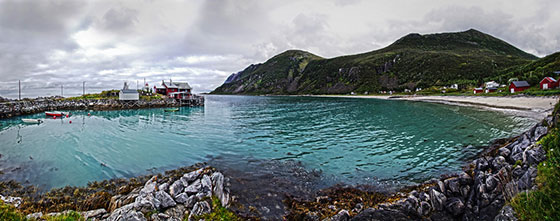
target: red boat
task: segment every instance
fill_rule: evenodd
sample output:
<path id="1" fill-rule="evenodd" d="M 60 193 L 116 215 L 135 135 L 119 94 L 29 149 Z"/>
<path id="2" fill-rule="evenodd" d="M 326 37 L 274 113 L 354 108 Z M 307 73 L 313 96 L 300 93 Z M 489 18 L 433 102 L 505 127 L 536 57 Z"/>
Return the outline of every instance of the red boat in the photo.
<path id="1" fill-rule="evenodd" d="M 62 117 L 63 115 L 63 113 L 61 112 L 45 112 L 46 116 L 55 117 Z"/>

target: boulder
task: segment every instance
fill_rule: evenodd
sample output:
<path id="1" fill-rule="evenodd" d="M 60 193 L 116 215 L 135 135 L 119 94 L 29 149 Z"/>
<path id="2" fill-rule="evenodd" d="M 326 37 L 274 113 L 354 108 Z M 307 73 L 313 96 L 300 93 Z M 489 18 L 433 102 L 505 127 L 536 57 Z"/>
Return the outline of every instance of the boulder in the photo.
<path id="1" fill-rule="evenodd" d="M 454 178 L 450 178 L 445 180 L 444 182 L 446 185 L 448 192 L 455 194 L 460 194 L 460 183 L 459 178 L 455 177 Z"/>
<path id="2" fill-rule="evenodd" d="M 134 210 L 134 204 L 128 204 L 118 209 L 117 209 L 111 213 L 111 215 L 106 219 L 109 221 L 146 221 L 146 219 L 143 214 L 144 213 Z"/>
<path id="3" fill-rule="evenodd" d="M 40 219 L 43 215 L 43 213 L 42 212 L 38 212 L 36 213 L 28 214 L 26 217 L 27 219 L 32 220 L 36 220 Z"/>
<path id="4" fill-rule="evenodd" d="M 0 200 L 1 200 L 5 203 L 13 205 L 15 208 L 19 208 L 19 206 L 23 203 L 23 199 L 20 197 L 4 196 L 0 195 Z"/>
<path id="5" fill-rule="evenodd" d="M 476 169 L 480 171 L 485 171 L 488 167 L 489 165 L 486 159 L 484 158 L 480 158 L 476 160 Z"/>
<path id="6" fill-rule="evenodd" d="M 198 178 L 202 173 L 204 168 L 200 168 L 200 169 L 184 174 L 181 178 L 181 182 L 182 181 L 184 186 L 188 186 L 190 182 L 192 182 L 198 179 Z"/>
<path id="7" fill-rule="evenodd" d="M 492 162 L 492 165 L 495 171 L 500 170 L 503 166 L 507 165 L 506 159 L 502 156 L 499 156 L 495 158 L 494 159 Z"/>
<path id="8" fill-rule="evenodd" d="M 202 185 L 200 179 L 196 180 L 184 189 L 184 192 L 188 193 L 189 195 L 193 194 L 197 194 L 200 190 L 201 192 Z"/>
<path id="9" fill-rule="evenodd" d="M 224 186 L 224 178 L 223 174 L 219 172 L 216 172 L 211 175 L 212 184 L 213 188 L 213 195 L 220 199 L 222 206 L 226 207 L 229 203 L 229 195 L 225 189 Z"/>
<path id="10" fill-rule="evenodd" d="M 534 132 L 534 136 L 533 134 L 534 140 L 532 141 L 537 141 L 544 136 L 547 132 L 547 127 L 543 126 L 540 126 L 536 128 Z"/>
<path id="11" fill-rule="evenodd" d="M 446 202 L 447 198 L 444 194 L 439 192 L 434 189 L 431 189 L 430 193 L 431 203 L 433 206 L 434 210 L 442 210 L 444 207 L 444 203 Z"/>
<path id="12" fill-rule="evenodd" d="M 169 185 L 168 183 L 164 183 L 160 185 L 159 184 L 158 190 L 160 190 L 168 192 Z"/>
<path id="13" fill-rule="evenodd" d="M 140 191 L 136 199 L 135 198 L 134 207 L 135 209 L 145 213 L 152 211 L 159 208 L 161 204 L 161 203 L 154 195 L 157 183 L 156 181 L 158 177 L 154 176 L 148 181 L 146 183 L 142 189 Z"/>
<path id="14" fill-rule="evenodd" d="M 507 157 L 509 156 L 511 152 L 508 148 L 504 147 L 501 148 L 497 151 L 499 151 L 499 155 L 503 157 Z"/>
<path id="15" fill-rule="evenodd" d="M 194 215 L 195 216 L 199 216 L 205 214 L 207 214 L 211 212 L 211 208 L 208 202 L 204 201 L 200 201 L 202 202 L 197 202 L 194 206 L 188 218 L 188 220 L 193 220 Z"/>
<path id="16" fill-rule="evenodd" d="M 182 193 L 180 194 L 175 197 L 175 201 L 178 203 L 184 204 L 185 203 L 186 203 L 188 198 L 189 198 L 187 194 L 186 193 Z"/>
<path id="17" fill-rule="evenodd" d="M 350 219 L 350 215 L 349 215 L 348 211 L 343 209 L 344 210 L 339 211 L 337 214 L 330 218 L 330 221 L 346 221 Z"/>
<path id="18" fill-rule="evenodd" d="M 189 208 L 193 208 L 193 206 L 197 203 L 198 199 L 197 197 L 193 195 L 194 196 L 190 196 L 184 204 L 186 208 L 191 209 Z"/>
<path id="19" fill-rule="evenodd" d="M 211 178 L 207 175 L 203 175 L 202 179 L 201 180 L 201 184 L 203 189 L 207 189 L 211 191 L 212 189 L 212 182 Z"/>
<path id="20" fill-rule="evenodd" d="M 431 207 L 429 203 L 424 201 L 422 201 L 419 206 L 417 211 L 420 216 L 426 216 L 430 213 L 432 208 Z"/>
<path id="21" fill-rule="evenodd" d="M 179 204 L 179 205 L 170 208 L 166 210 L 165 210 L 164 214 L 165 214 L 172 218 L 170 219 L 184 220 L 185 216 L 186 211 L 187 213 L 187 208 L 183 205 Z"/>
<path id="22" fill-rule="evenodd" d="M 525 173 L 518 181 L 518 186 L 519 190 L 522 190 L 531 189 L 532 185 L 533 185 L 533 181 L 536 177 L 537 173 L 537 169 L 533 167 L 530 167 Z"/>
<path id="23" fill-rule="evenodd" d="M 486 191 L 490 192 L 496 188 L 499 181 L 494 175 L 488 175 L 485 182 Z"/>
<path id="24" fill-rule="evenodd" d="M 517 221 L 516 214 L 512 207 L 508 205 L 506 205 L 501 209 L 499 213 L 494 219 L 496 221 Z"/>
<path id="25" fill-rule="evenodd" d="M 462 172 L 459 176 L 459 180 L 462 186 L 463 185 L 471 185 L 473 183 L 473 179 L 470 175 L 465 172 Z"/>
<path id="26" fill-rule="evenodd" d="M 512 170 L 512 174 L 515 179 L 516 177 L 516 179 L 521 177 L 526 171 L 527 170 L 524 170 L 522 166 L 518 165 Z"/>
<path id="27" fill-rule="evenodd" d="M 527 149 L 523 154 L 523 162 L 524 162 L 530 165 L 535 165 L 545 160 L 545 152 L 539 144 L 536 148 L 531 149 Z"/>
<path id="28" fill-rule="evenodd" d="M 176 204 L 176 203 L 170 195 L 164 191 L 160 190 L 155 193 L 155 198 L 161 203 L 160 206 L 163 209 L 177 205 Z"/>
<path id="29" fill-rule="evenodd" d="M 180 194 L 184 190 L 185 186 L 183 185 L 184 183 L 180 180 L 176 180 L 169 188 L 169 194 L 173 197 L 175 197 Z"/>
<path id="30" fill-rule="evenodd" d="M 445 207 L 447 211 L 448 211 L 455 216 L 459 216 L 460 215 L 464 212 L 465 208 L 465 204 L 464 203 L 461 199 L 456 197 L 451 197 L 453 198 L 449 198 L 445 203 Z"/>
<path id="31" fill-rule="evenodd" d="M 102 209 L 93 210 L 82 212 L 81 213 L 85 220 L 92 219 L 99 219 L 106 214 L 107 214 L 107 212 L 104 208 L 100 208 Z"/>

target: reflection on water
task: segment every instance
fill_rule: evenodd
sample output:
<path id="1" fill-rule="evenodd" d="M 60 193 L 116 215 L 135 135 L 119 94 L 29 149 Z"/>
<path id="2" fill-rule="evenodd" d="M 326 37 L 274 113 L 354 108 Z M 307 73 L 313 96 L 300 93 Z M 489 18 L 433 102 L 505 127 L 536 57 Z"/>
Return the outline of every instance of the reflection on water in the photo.
<path id="1" fill-rule="evenodd" d="M 322 171 L 322 181 L 358 183 L 377 185 L 403 185 L 422 181 L 427 178 L 458 170 L 466 158 L 474 156 L 481 150 L 475 146 L 487 144 L 492 139 L 514 135 L 528 128 L 534 122 L 497 113 L 472 108 L 425 103 L 368 99 L 280 97 L 208 96 L 204 108 L 183 108 L 178 112 L 167 113 L 160 109 L 125 110 L 119 111 L 76 111 L 71 117 L 62 119 L 46 119 L 42 125 L 26 125 L 21 123 L 21 118 L 0 120 L 0 170 L 4 173 L 0 179 L 10 179 L 37 184 L 47 188 L 68 185 L 84 185 L 89 181 L 120 177 L 129 177 L 193 164 L 199 162 L 218 162 L 211 159 L 222 159 L 216 165 L 228 169 L 242 168 L 243 163 L 265 160 L 284 162 L 295 160 L 307 169 Z M 24 118 L 45 118 L 43 113 Z"/>

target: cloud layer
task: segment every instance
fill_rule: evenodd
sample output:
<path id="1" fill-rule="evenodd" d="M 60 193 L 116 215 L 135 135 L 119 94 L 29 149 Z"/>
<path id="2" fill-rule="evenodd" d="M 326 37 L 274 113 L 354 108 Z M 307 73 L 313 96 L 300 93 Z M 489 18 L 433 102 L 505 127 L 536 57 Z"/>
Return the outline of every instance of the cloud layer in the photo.
<path id="1" fill-rule="evenodd" d="M 560 50 L 560 14 L 553 11 L 560 7 L 560 2 L 552 0 L 542 0 L 513 2 L 504 0 L 492 1 L 465 1 L 407 0 L 401 1 L 321 0 L 305 1 L 239 0 L 177 1 L 34 1 L 28 0 L 20 1 L 0 0 L 0 96 L 13 96 L 17 86 L 17 81 L 21 80 L 25 91 L 63 87 L 80 91 L 84 80 L 90 92 L 121 87 L 124 81 L 134 82 L 146 80 L 152 85 L 171 78 L 175 81 L 187 81 L 194 87 L 196 92 L 208 92 L 221 84 L 230 73 L 239 71 L 250 64 L 262 62 L 274 55 L 289 49 L 301 49 L 326 57 L 365 52 L 384 47 L 400 37 L 412 32 L 423 33 L 458 31 L 474 28 L 493 35 L 537 56 L 543 56 Z"/>

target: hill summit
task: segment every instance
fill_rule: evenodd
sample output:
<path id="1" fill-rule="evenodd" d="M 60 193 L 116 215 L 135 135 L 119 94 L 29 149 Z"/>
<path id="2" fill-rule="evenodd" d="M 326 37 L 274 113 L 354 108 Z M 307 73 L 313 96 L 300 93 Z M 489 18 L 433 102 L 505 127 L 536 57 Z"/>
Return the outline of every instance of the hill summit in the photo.
<path id="1" fill-rule="evenodd" d="M 231 75 L 221 86 L 215 89 L 212 93 L 217 94 L 337 94 L 353 92 L 376 92 L 380 90 L 400 90 L 439 85 L 456 84 L 479 84 L 485 78 L 496 76 L 500 71 L 510 67 L 529 63 L 538 58 L 521 50 L 504 41 L 476 30 L 472 29 L 463 32 L 428 34 L 424 35 L 416 34 L 409 34 L 399 39 L 385 48 L 365 53 L 326 59 L 305 51 L 295 50 L 289 50 L 273 57 L 261 64 L 251 65 L 242 71 Z"/>

